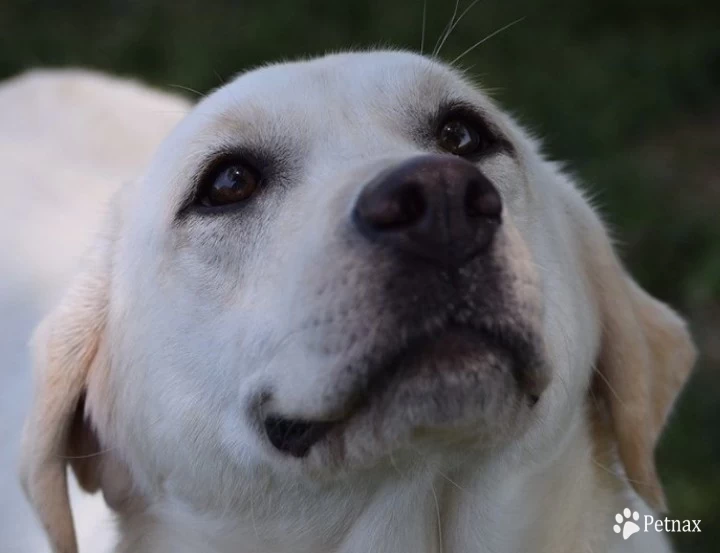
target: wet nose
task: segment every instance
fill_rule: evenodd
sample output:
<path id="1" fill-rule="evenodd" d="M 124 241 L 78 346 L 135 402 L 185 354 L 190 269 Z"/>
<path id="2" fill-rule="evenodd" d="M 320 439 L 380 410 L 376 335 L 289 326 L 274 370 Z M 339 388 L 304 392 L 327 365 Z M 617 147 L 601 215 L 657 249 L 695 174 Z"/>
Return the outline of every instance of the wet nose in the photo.
<path id="1" fill-rule="evenodd" d="M 446 266 L 458 267 L 488 249 L 501 223 L 502 201 L 499 193 L 493 184 L 476 166 L 465 159 L 449 155 L 426 155 L 413 158 L 379 174 L 364 187 L 357 200 L 353 212 L 354 222 L 361 234 L 371 241 L 390 247 L 400 252 Z"/>

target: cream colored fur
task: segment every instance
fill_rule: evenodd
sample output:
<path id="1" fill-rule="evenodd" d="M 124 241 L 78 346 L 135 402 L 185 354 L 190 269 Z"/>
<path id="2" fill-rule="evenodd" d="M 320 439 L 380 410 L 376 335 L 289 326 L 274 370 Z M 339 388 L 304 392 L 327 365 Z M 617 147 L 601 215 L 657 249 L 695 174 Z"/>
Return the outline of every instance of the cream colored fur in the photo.
<path id="1" fill-rule="evenodd" d="M 0 549 L 5 553 L 40 553 L 48 550 L 47 541 L 12 474 L 18 470 L 21 427 L 29 409 L 32 391 L 28 339 L 37 320 L 58 301 L 103 220 L 107 202 L 113 191 L 143 170 L 159 143 L 190 107 L 185 100 L 124 80 L 82 70 L 37 70 L 0 84 L 0 158 L 3 166 L 0 245 L 0 377 L 3 383 L 0 406 L 1 465 L 0 493 Z M 70 485 L 78 536 L 84 551 L 107 551 L 116 539 L 113 518 L 101 496 L 86 495 L 72 481 Z"/>
<path id="2" fill-rule="evenodd" d="M 77 553 L 78 546 L 68 502 L 65 472 L 69 463 L 86 491 L 101 491 L 118 518 L 118 553 L 314 553 L 389 552 L 485 553 L 670 552 L 664 535 L 642 532 L 626 542 L 613 532 L 614 514 L 629 506 L 646 514 L 666 507 L 653 462 L 654 447 L 670 408 L 694 361 L 694 350 L 682 320 L 635 285 L 618 260 L 603 225 L 570 178 L 540 154 L 536 142 L 456 71 L 406 52 L 370 52 L 267 67 L 242 76 L 199 103 L 156 151 L 157 140 L 186 109 L 183 101 L 103 77 L 69 73 L 28 76 L 0 88 L 0 108 L 16 114 L 46 97 L 49 115 L 24 129 L 22 116 L 0 144 L 14 168 L 3 182 L 4 194 L 38 194 L 37 202 L 15 201 L 9 228 L 19 233 L 1 252 L 27 251 L 30 255 L 15 262 L 17 286 L 35 287 L 55 298 L 69 272 L 65 254 L 74 255 L 93 231 L 97 236 L 59 303 L 43 321 L 34 337 L 35 393 L 23 440 L 21 471 L 23 486 L 57 553 Z M 429 109 L 451 96 L 475 106 L 512 143 L 515 155 L 494 155 L 477 163 L 504 196 L 503 258 L 522 287 L 543 306 L 539 326 L 548 361 L 550 382 L 523 430 L 510 425 L 494 446 L 449 447 L 441 438 L 386 451 L 351 423 L 347 431 L 348 466 L 332 473 L 318 452 L 301 461 L 277 454 L 257 431 L 245 407 L 267 385 L 275 391 L 272 408 L 305 419 L 327 414 L 338 376 L 331 367 L 346 351 L 318 353 L 309 343 L 326 344 L 333 331 L 297 336 L 300 321 L 349 295 L 339 270 L 358 287 L 367 286 L 362 256 L 337 244 L 335 230 L 360 186 L 380 170 L 426 150 L 403 130 L 403 108 Z M 294 181 L 265 204 L 266 215 L 249 213 L 243 220 L 179 216 L 209 155 L 230 147 L 253 148 L 260 144 L 302 166 Z M 351 328 L 366 328 L 361 303 L 342 319 Z M 115 187 L 107 217 L 96 216 Z M 100 550 L 81 541 L 80 552 Z M 61 104 L 56 90 L 71 89 Z M 150 112 L 168 115 L 161 124 Z M 477 423 L 478 433 L 494 419 Z M 395 429 L 396 419 L 381 422 Z M 62 218 L 72 212 L 72 226 Z"/>

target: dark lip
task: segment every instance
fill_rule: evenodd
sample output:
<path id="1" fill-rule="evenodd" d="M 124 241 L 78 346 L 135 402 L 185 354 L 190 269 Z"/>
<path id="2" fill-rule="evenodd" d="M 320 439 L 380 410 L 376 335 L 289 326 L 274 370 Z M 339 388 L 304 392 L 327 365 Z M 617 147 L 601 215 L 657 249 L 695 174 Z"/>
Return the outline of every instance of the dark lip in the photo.
<path id="1" fill-rule="evenodd" d="M 348 399 L 347 413 L 342 419 L 332 420 L 314 420 L 290 419 L 274 414 L 267 414 L 262 421 L 266 436 L 275 449 L 282 453 L 298 458 L 306 457 L 314 445 L 322 441 L 329 433 L 345 423 L 356 415 L 367 409 L 373 397 L 381 393 L 391 380 L 403 377 L 401 373 L 402 361 L 416 355 L 430 344 L 441 341 L 443 337 L 462 335 L 471 335 L 491 342 L 508 353 L 512 361 L 512 369 L 520 387 L 525 387 L 521 368 L 530 364 L 536 353 L 529 341 L 521 337 L 523 333 L 509 332 L 502 332 L 496 327 L 479 328 L 469 325 L 451 324 L 433 335 L 423 334 L 409 340 L 405 345 L 389 355 L 385 361 L 380 363 L 369 372 L 365 381 L 358 386 L 353 396 Z M 528 390 L 527 396 L 531 407 L 535 405 L 539 399 L 540 391 Z"/>
<path id="2" fill-rule="evenodd" d="M 271 415 L 265 418 L 263 423 L 266 434 L 271 444 L 278 450 L 294 457 L 301 458 L 307 455 L 311 447 L 324 438 L 337 423 L 326 421 L 308 421 L 293 419 L 287 419 Z"/>

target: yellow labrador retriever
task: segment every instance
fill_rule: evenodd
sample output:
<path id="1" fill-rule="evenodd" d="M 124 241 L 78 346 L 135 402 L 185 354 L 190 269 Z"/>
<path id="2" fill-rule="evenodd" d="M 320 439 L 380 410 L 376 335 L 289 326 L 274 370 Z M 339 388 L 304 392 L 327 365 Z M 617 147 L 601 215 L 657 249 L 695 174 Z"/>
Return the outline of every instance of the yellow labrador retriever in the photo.
<path id="1" fill-rule="evenodd" d="M 380 51 L 337 55 L 264 67 L 247 73 L 203 99 L 160 145 L 150 163 L 112 197 L 103 228 L 61 301 L 42 322 L 34 337 L 36 392 L 22 443 L 21 481 L 56 553 L 79 551 L 68 498 L 67 464 L 85 491 L 101 491 L 118 519 L 118 553 L 491 553 L 668 552 L 668 539 L 641 523 L 666 509 L 652 454 L 670 407 L 690 370 L 696 354 L 683 322 L 671 309 L 647 295 L 622 268 L 601 221 L 570 177 L 541 154 L 537 142 L 455 69 L 411 53 Z M 626 539 L 615 519 L 627 509 L 641 530 Z M 83 139 L 89 151 L 107 129 L 100 120 Z M 139 118 L 120 104 L 115 113 Z M 20 178 L 4 187 L 24 186 Z"/>

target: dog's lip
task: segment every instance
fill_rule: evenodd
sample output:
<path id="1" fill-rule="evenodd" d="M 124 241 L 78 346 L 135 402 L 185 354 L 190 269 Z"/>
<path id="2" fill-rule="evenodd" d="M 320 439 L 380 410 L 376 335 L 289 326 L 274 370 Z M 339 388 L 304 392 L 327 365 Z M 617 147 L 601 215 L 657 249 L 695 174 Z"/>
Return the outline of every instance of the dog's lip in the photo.
<path id="1" fill-rule="evenodd" d="M 376 369 L 370 372 L 367 382 L 357 388 L 356 393 L 345 401 L 341 413 L 336 413 L 323 419 L 312 420 L 286 417 L 276 413 L 265 414 L 263 418 L 263 427 L 268 440 L 279 452 L 298 458 L 306 457 L 313 446 L 322 441 L 334 430 L 347 423 L 358 413 L 364 410 L 374 397 L 379 394 L 392 379 L 401 378 L 398 368 L 402 365 L 402 361 L 429 349 L 457 345 L 459 349 L 469 349 L 470 338 L 488 341 L 508 352 L 512 361 L 513 371 L 526 364 L 526 358 L 518 349 L 518 344 L 513 340 L 507 340 L 499 333 L 485 329 L 462 325 L 451 325 L 432 335 L 420 336 L 393 354 L 388 356 L 387 360 L 378 364 Z M 527 389 L 530 408 L 537 404 L 544 385 L 537 389 Z M 451 351 L 450 355 L 459 355 L 473 353 L 466 351 Z"/>
<path id="2" fill-rule="evenodd" d="M 289 419 L 269 414 L 263 421 L 265 432 L 270 442 L 278 451 L 289 454 L 291 456 L 301 458 L 305 456 L 313 445 L 322 440 L 339 421 L 308 421 L 297 419 Z"/>

